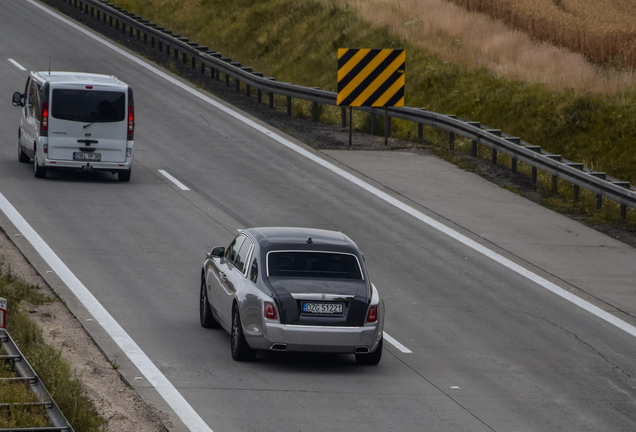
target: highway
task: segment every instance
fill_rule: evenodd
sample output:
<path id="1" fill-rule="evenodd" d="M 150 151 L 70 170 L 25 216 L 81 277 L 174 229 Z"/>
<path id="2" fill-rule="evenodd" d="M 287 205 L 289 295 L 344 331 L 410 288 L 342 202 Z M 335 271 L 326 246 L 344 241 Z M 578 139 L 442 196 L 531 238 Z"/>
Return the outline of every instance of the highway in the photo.
<path id="1" fill-rule="evenodd" d="M 124 376 L 148 401 L 169 415 L 175 431 L 363 431 L 370 430 L 431 431 L 636 431 L 636 282 L 635 250 L 432 157 L 388 152 L 319 152 L 266 125 L 31 0 L 3 1 L 0 19 L 0 224 L 111 358 L 116 359 Z M 394 343 L 385 343 L 383 359 L 377 367 L 358 367 L 353 356 L 261 352 L 254 363 L 238 363 L 231 360 L 229 335 L 221 330 L 206 330 L 199 325 L 198 300 L 201 261 L 213 246 L 227 245 L 239 227 L 272 225 L 309 226 L 343 231 L 361 247 L 372 279 L 386 302 L 386 332 Z M 111 173 L 54 172 L 36 180 L 32 165 L 17 163 L 18 109 L 11 106 L 11 93 L 23 90 L 29 70 L 69 70 L 114 74 L 135 89 L 136 158 L 130 183 L 119 183 Z"/>

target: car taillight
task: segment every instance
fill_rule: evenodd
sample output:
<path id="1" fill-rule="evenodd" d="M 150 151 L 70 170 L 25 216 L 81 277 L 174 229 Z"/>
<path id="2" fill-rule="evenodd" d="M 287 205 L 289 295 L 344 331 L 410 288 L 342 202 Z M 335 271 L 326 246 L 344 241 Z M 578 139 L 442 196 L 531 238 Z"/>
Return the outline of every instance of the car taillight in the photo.
<path id="1" fill-rule="evenodd" d="M 265 318 L 273 320 L 277 320 L 277 317 L 276 310 L 273 303 L 269 302 L 265 302 L 264 305 L 264 314 Z"/>
<path id="2" fill-rule="evenodd" d="M 48 131 L 49 110 L 49 106 L 48 102 L 43 102 L 42 107 L 42 113 L 41 124 L 40 126 L 41 132 L 47 133 Z"/>
<path id="3" fill-rule="evenodd" d="M 378 318 L 378 313 L 377 306 L 371 306 L 368 312 L 366 323 L 373 323 L 377 322 Z"/>
<path id="4" fill-rule="evenodd" d="M 132 140 L 133 139 L 134 131 L 134 108 L 131 104 L 131 106 L 128 106 L 128 125 L 127 129 L 128 133 L 128 140 Z"/>

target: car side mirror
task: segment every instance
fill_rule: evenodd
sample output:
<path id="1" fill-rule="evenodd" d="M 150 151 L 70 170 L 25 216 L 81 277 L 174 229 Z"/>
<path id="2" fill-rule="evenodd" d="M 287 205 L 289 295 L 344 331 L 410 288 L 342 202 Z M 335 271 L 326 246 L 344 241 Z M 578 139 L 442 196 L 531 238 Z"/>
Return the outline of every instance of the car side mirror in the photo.
<path id="1" fill-rule="evenodd" d="M 22 101 L 23 97 L 23 95 L 22 94 L 18 92 L 14 92 L 13 94 L 12 103 L 13 106 L 20 107 L 24 106 Z"/>
<path id="2" fill-rule="evenodd" d="M 223 257 L 225 253 L 225 247 L 220 246 L 218 247 L 214 247 L 210 253 L 209 252 L 208 257 Z"/>

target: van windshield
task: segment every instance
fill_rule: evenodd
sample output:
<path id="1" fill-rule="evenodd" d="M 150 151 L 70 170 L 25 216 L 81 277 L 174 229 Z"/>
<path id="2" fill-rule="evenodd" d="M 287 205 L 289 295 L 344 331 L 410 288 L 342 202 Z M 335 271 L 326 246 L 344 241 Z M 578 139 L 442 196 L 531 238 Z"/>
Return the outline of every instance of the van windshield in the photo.
<path id="1" fill-rule="evenodd" d="M 51 116 L 57 119 L 81 122 L 119 122 L 124 120 L 126 112 L 125 99 L 125 93 L 112 91 L 79 90 L 63 89 L 54 89 L 52 93 L 51 110 Z"/>

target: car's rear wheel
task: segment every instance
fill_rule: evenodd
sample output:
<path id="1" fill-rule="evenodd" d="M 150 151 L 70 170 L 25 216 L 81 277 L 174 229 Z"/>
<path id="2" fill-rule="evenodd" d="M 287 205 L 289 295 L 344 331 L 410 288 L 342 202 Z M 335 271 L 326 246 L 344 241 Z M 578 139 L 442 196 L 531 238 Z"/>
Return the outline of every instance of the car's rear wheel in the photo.
<path id="1" fill-rule="evenodd" d="M 254 359 L 256 355 L 256 351 L 249 346 L 244 336 L 242 328 L 238 306 L 235 306 L 234 308 L 231 332 L 231 350 L 232 358 L 237 361 L 249 361 Z"/>
<path id="2" fill-rule="evenodd" d="M 37 178 L 43 178 L 46 176 L 47 168 L 44 166 L 40 166 L 39 163 L 37 153 L 37 149 L 36 147 L 33 160 L 34 166 L 34 176 Z"/>
<path id="3" fill-rule="evenodd" d="M 375 365 L 379 364 L 382 356 L 383 346 L 383 337 L 379 343 L 375 351 L 371 353 L 367 354 L 355 354 L 357 364 L 362 365 Z"/>
<path id="4" fill-rule="evenodd" d="M 200 297 L 200 323 L 202 327 L 207 328 L 218 328 L 219 325 L 213 316 L 207 295 L 205 277 L 202 276 L 201 280 Z"/>

